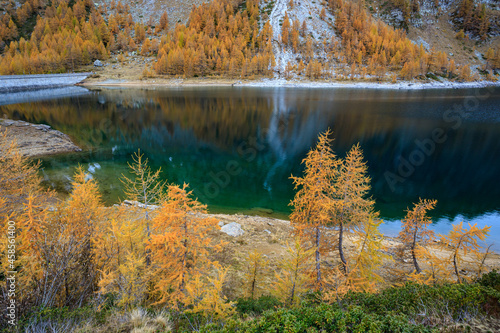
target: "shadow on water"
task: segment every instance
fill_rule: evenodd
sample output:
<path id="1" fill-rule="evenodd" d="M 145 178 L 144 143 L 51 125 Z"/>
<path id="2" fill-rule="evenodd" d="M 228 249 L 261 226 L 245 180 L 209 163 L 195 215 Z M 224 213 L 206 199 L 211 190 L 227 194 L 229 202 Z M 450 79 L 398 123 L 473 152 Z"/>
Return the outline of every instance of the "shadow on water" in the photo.
<path id="1" fill-rule="evenodd" d="M 355 143 L 360 142 L 369 166 L 373 189 L 372 194 L 384 219 L 396 221 L 404 215 L 404 210 L 420 197 L 438 199 L 438 206 L 432 215 L 443 227 L 459 219 L 500 224 L 500 172 L 500 89 L 432 90 L 419 91 L 342 89 L 224 88 L 219 87 L 152 90 L 112 89 L 94 91 L 86 95 L 0 106 L 1 113 L 15 119 L 47 124 L 69 135 L 85 149 L 84 153 L 59 156 L 43 159 L 45 183 L 63 192 L 69 191 L 69 180 L 76 165 L 80 162 L 99 182 L 107 204 L 115 203 L 122 194 L 119 176 L 128 171 L 126 166 L 131 154 L 140 148 L 148 157 L 153 167 L 162 167 L 165 178 L 174 183 L 189 183 L 196 196 L 214 212 L 235 212 L 286 217 L 290 210 L 288 204 L 293 196 L 293 188 L 289 176 L 301 174 L 300 162 L 321 132 L 330 127 L 334 133 L 334 149 L 340 157 Z M 387 227 L 387 232 L 396 231 L 400 225 L 395 221 Z"/>

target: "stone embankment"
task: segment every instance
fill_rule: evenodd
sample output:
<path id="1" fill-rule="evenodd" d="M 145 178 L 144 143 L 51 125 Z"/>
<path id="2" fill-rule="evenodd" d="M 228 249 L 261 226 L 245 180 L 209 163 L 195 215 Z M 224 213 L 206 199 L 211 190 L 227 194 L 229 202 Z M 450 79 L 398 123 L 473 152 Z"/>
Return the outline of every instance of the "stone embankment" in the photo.
<path id="1" fill-rule="evenodd" d="M 51 74 L 29 75 L 12 75 L 0 76 L 0 93 L 39 89 L 50 88 L 75 85 L 85 79 L 92 73 L 68 73 L 66 74 Z"/>

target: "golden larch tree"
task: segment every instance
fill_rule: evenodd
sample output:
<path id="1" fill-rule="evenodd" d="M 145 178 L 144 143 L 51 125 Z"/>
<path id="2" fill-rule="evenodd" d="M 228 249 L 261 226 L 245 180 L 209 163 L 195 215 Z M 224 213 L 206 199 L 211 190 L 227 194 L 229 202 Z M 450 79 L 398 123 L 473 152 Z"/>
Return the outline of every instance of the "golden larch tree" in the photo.
<path id="1" fill-rule="evenodd" d="M 330 147 L 331 139 L 328 137 L 333 133 L 328 129 L 326 132 L 319 135 L 318 142 L 315 148 L 311 149 L 302 163 L 305 164 L 305 168 L 303 177 L 292 177 L 295 187 L 297 191 L 290 205 L 294 207 L 290 219 L 297 233 L 311 244 L 315 252 L 316 274 L 316 283 L 318 288 L 321 288 L 321 256 L 328 248 L 323 248 L 321 238 L 322 228 L 329 223 L 329 219 L 328 210 L 331 204 L 331 195 L 333 191 L 332 184 L 337 176 L 338 168 L 340 162 Z"/>
<path id="2" fill-rule="evenodd" d="M 327 208 L 332 222 L 338 229 L 338 238 L 337 247 L 342 266 L 343 272 L 348 273 L 348 263 L 343 249 L 344 233 L 351 231 L 356 228 L 361 228 L 366 221 L 377 215 L 374 211 L 374 201 L 367 197 L 371 187 L 366 163 L 363 159 L 362 151 L 359 144 L 353 146 L 342 161 L 332 190 L 330 202 Z"/>
<path id="3" fill-rule="evenodd" d="M 423 272 L 418 263 L 418 246 L 425 247 L 428 243 L 434 239 L 434 232 L 428 229 L 433 220 L 427 215 L 427 211 L 434 209 L 437 203 L 437 200 L 420 199 L 418 203 L 415 204 L 412 210 L 407 209 L 407 215 L 402 221 L 402 229 L 399 235 L 399 237 L 403 245 L 403 251 L 409 250 L 411 254 L 414 267 L 417 274 Z"/>
<path id="4" fill-rule="evenodd" d="M 209 323 L 215 319 L 217 320 L 226 318 L 232 315 L 235 311 L 234 302 L 229 301 L 223 293 L 223 289 L 228 270 L 227 266 L 226 268 L 214 263 L 215 273 L 204 277 L 199 275 L 195 276 L 193 283 L 186 285 L 186 296 L 185 305 L 189 307 L 187 312 L 200 313 L 207 317 Z"/>
<path id="5" fill-rule="evenodd" d="M 379 230 L 379 228 L 383 221 L 374 217 L 370 217 L 362 221 L 361 225 L 355 231 L 356 236 L 354 242 L 357 248 L 358 253 L 351 265 L 355 268 L 354 275 L 358 283 L 359 289 L 366 292 L 374 292 L 378 289 L 378 285 L 383 282 L 383 279 L 378 272 L 382 266 L 384 262 L 390 261 L 391 257 L 383 252 L 385 248 L 382 243 L 383 236 Z"/>
<path id="6" fill-rule="evenodd" d="M 96 235 L 103 218 L 102 207 L 102 201 L 97 182 L 88 174 L 84 170 L 82 166 L 78 166 L 72 182 L 72 191 L 68 199 L 61 210 L 61 216 L 65 235 L 80 245 L 72 255 L 75 258 L 74 267 L 69 266 L 65 273 L 65 301 L 66 305 L 77 304 L 82 304 L 87 297 L 94 292 L 97 287 L 98 272 L 95 259 L 95 245 Z"/>
<path id="7" fill-rule="evenodd" d="M 311 290 L 315 282 L 314 277 L 312 273 L 313 267 L 312 257 L 314 253 L 314 248 L 308 249 L 303 245 L 300 238 L 296 237 L 292 245 L 287 244 L 287 255 L 283 258 L 279 264 L 279 271 L 275 273 L 275 282 L 272 289 L 275 296 L 281 300 L 287 306 L 294 306 L 298 304 L 304 294 Z"/>
<path id="8" fill-rule="evenodd" d="M 198 215 L 206 212 L 206 206 L 191 198 L 192 191 L 186 191 L 187 185 L 182 186 L 172 185 L 168 186 L 168 198 L 161 206 L 157 215 L 153 220 L 153 228 L 150 242 L 147 247 L 151 252 L 152 263 L 155 270 L 153 278 L 158 299 L 157 303 L 166 303 L 174 307 L 179 307 L 187 301 L 186 287 L 194 282 L 199 276 L 206 274 L 211 265 L 209 248 L 214 251 L 221 251 L 223 243 L 215 243 L 210 234 L 219 230 L 218 221 L 210 217 L 202 217 Z"/>
<path id="9" fill-rule="evenodd" d="M 133 163 L 128 163 L 130 171 L 129 172 L 134 176 L 129 178 L 123 174 L 121 180 L 124 187 L 124 192 L 127 199 L 138 202 L 137 207 L 142 208 L 144 212 L 144 216 L 146 220 L 146 231 L 149 238 L 150 230 L 149 224 L 150 216 L 149 212 L 150 206 L 159 204 L 164 199 L 165 193 L 166 182 L 161 180 L 161 168 L 153 172 L 148 161 L 140 151 L 133 154 Z"/>
<path id="10" fill-rule="evenodd" d="M 259 282 L 262 283 L 261 279 L 263 278 L 264 271 L 268 264 L 268 260 L 264 258 L 262 254 L 256 250 L 250 252 L 246 259 L 245 284 L 245 296 L 249 298 L 254 299 L 258 292 L 260 288 L 258 284 Z"/>
<path id="11" fill-rule="evenodd" d="M 469 253 L 478 254 L 483 247 L 477 241 L 485 241 L 491 227 L 487 226 L 480 228 L 476 224 L 472 225 L 468 222 L 468 228 L 464 227 L 462 221 L 458 224 L 455 224 L 450 232 L 446 235 L 441 235 L 440 240 L 442 244 L 447 244 L 452 250 L 450 259 L 453 265 L 453 269 L 457 278 L 457 282 L 460 283 L 467 279 L 460 274 L 459 266 L 464 261 L 464 257 Z"/>
<path id="12" fill-rule="evenodd" d="M 101 294 L 112 293 L 116 295 L 118 305 L 127 308 L 129 308 L 140 305 L 147 295 L 147 282 L 150 277 L 150 270 L 146 263 L 145 247 L 146 245 L 146 232 L 142 225 L 136 220 L 121 214 L 107 221 L 102 227 L 96 238 L 96 257 L 102 268 L 101 271 L 102 275 L 99 281 L 99 290 Z"/>
<path id="13" fill-rule="evenodd" d="M 45 227 L 48 222 L 49 204 L 54 198 L 54 192 L 43 190 L 40 185 L 41 179 L 38 173 L 40 163 L 34 163 L 27 157 L 21 154 L 15 141 L 10 140 L 7 131 L 0 134 L 0 231 L 5 236 L 0 238 L 0 249 L 2 274 L 8 271 L 17 271 L 16 278 L 16 292 L 19 314 L 23 313 L 25 304 L 36 302 L 39 295 L 39 280 L 42 276 L 43 267 L 41 249 Z M 0 285 L 5 302 L 8 293 L 5 278 Z"/>
<path id="14" fill-rule="evenodd" d="M 323 294 L 323 299 L 330 303 L 339 302 L 342 297 L 350 291 L 359 292 L 376 292 L 383 280 L 379 272 L 384 262 L 391 260 L 390 256 L 382 252 L 385 248 L 382 244 L 383 237 L 379 230 L 382 220 L 371 217 L 366 220 L 363 220 L 362 224 L 356 228 L 355 233 L 354 243 L 356 247 L 356 254 L 351 256 L 348 262 L 348 269 L 344 270 L 343 263 L 339 266 L 335 266 L 325 280 L 325 290 Z"/>

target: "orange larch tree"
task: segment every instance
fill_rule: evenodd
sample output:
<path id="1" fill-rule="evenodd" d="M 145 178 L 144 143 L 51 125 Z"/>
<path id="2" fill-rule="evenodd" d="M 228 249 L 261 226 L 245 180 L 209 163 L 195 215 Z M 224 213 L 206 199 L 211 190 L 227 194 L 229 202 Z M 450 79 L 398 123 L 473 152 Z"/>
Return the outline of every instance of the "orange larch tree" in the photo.
<path id="1" fill-rule="evenodd" d="M 337 176 L 338 168 L 340 163 L 330 146 L 331 139 L 328 138 L 332 133 L 329 129 L 326 132 L 319 135 L 318 142 L 315 148 L 311 149 L 302 163 L 305 164 L 305 168 L 303 177 L 292 177 L 295 187 L 298 191 L 290 204 L 293 208 L 293 213 L 289 216 L 291 221 L 299 235 L 305 237 L 312 245 L 315 250 L 315 259 L 316 283 L 318 288 L 321 288 L 322 281 L 321 274 L 321 256 L 326 250 L 322 245 L 321 236 L 322 228 L 326 226 L 330 220 L 328 213 L 328 209 L 331 203 L 332 184 Z"/>
<path id="2" fill-rule="evenodd" d="M 467 229 L 463 225 L 463 221 L 458 224 L 454 225 L 451 231 L 446 235 L 441 235 L 440 240 L 442 244 L 447 244 L 452 250 L 450 259 L 453 264 L 453 269 L 456 275 L 458 284 L 467 279 L 461 275 L 459 267 L 464 260 L 464 257 L 469 253 L 478 254 L 482 247 L 477 241 L 484 241 L 491 227 L 487 226 L 480 228 L 476 224 L 472 225 L 469 223 Z"/>
<path id="3" fill-rule="evenodd" d="M 423 272 L 418 263 L 417 256 L 419 246 L 425 247 L 428 242 L 434 240 L 434 231 L 427 229 L 432 222 L 431 218 L 427 216 L 427 211 L 434 209 L 437 203 L 437 200 L 420 199 L 418 203 L 415 204 L 412 210 L 407 209 L 407 215 L 402 221 L 402 229 L 399 236 L 403 244 L 404 249 L 408 249 L 410 251 L 412 258 L 414 267 L 417 274 Z"/>
<path id="4" fill-rule="evenodd" d="M 374 201 L 367 196 L 371 188 L 366 163 L 363 159 L 362 151 L 358 143 L 352 147 L 340 166 L 331 195 L 331 202 L 328 208 L 330 217 L 333 224 L 338 227 L 338 241 L 337 245 L 344 272 L 348 274 L 348 263 L 343 249 L 344 233 L 352 230 L 361 227 L 364 222 L 377 215 L 374 211 Z"/>
<path id="5" fill-rule="evenodd" d="M 161 206 L 157 215 L 153 220 L 153 225 L 151 239 L 147 247 L 151 251 L 152 265 L 155 270 L 153 279 L 158 303 L 166 303 L 177 309 L 188 301 L 187 288 L 207 272 L 212 265 L 209 249 L 216 251 L 222 250 L 222 243 L 215 243 L 210 235 L 219 229 L 217 220 L 213 218 L 198 216 L 206 212 L 206 206 L 199 203 L 196 199 L 191 199 L 192 191 L 186 191 L 187 185 L 182 186 L 172 185 L 168 187 L 168 198 Z"/>

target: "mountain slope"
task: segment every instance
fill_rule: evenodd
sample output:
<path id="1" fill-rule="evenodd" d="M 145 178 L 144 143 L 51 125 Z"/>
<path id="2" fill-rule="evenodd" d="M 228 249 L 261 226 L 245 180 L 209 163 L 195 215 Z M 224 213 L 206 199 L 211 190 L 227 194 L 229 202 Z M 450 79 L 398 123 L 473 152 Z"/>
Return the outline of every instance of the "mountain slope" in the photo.
<path id="1" fill-rule="evenodd" d="M 208 2 L 205 0 L 135 0 L 137 1 L 128 2 L 131 14 L 135 22 L 141 22 L 145 24 L 151 19 L 154 23 L 158 22 L 161 16 L 165 12 L 167 12 L 169 19 L 169 24 L 170 28 L 175 27 L 175 24 L 180 23 L 186 24 L 193 6 L 199 6 L 203 3 Z M 94 2 L 99 6 L 103 5 L 108 6 L 115 0 L 98 0 Z"/>
<path id="2" fill-rule="evenodd" d="M 331 0 L 215 0 L 202 4 L 202 0 L 140 0 L 128 3 L 100 0 L 95 4 L 89 0 L 65 1 L 26 0 L 0 3 L 0 51 L 4 50 L 0 62 L 0 73 L 35 73 L 73 70 L 96 59 L 105 60 L 110 57 L 117 71 L 130 57 L 144 66 L 143 76 L 182 76 L 186 77 L 213 76 L 232 78 L 252 79 L 264 77 L 317 80 L 371 80 L 375 81 L 420 80 L 496 80 L 495 70 L 500 67 L 500 39 L 498 6 L 496 2 L 476 0 Z M 158 61 L 152 66 L 146 65 L 151 59 L 139 60 L 138 54 L 145 57 L 156 56 Z M 164 13 L 168 13 L 168 25 L 164 19 Z"/>

